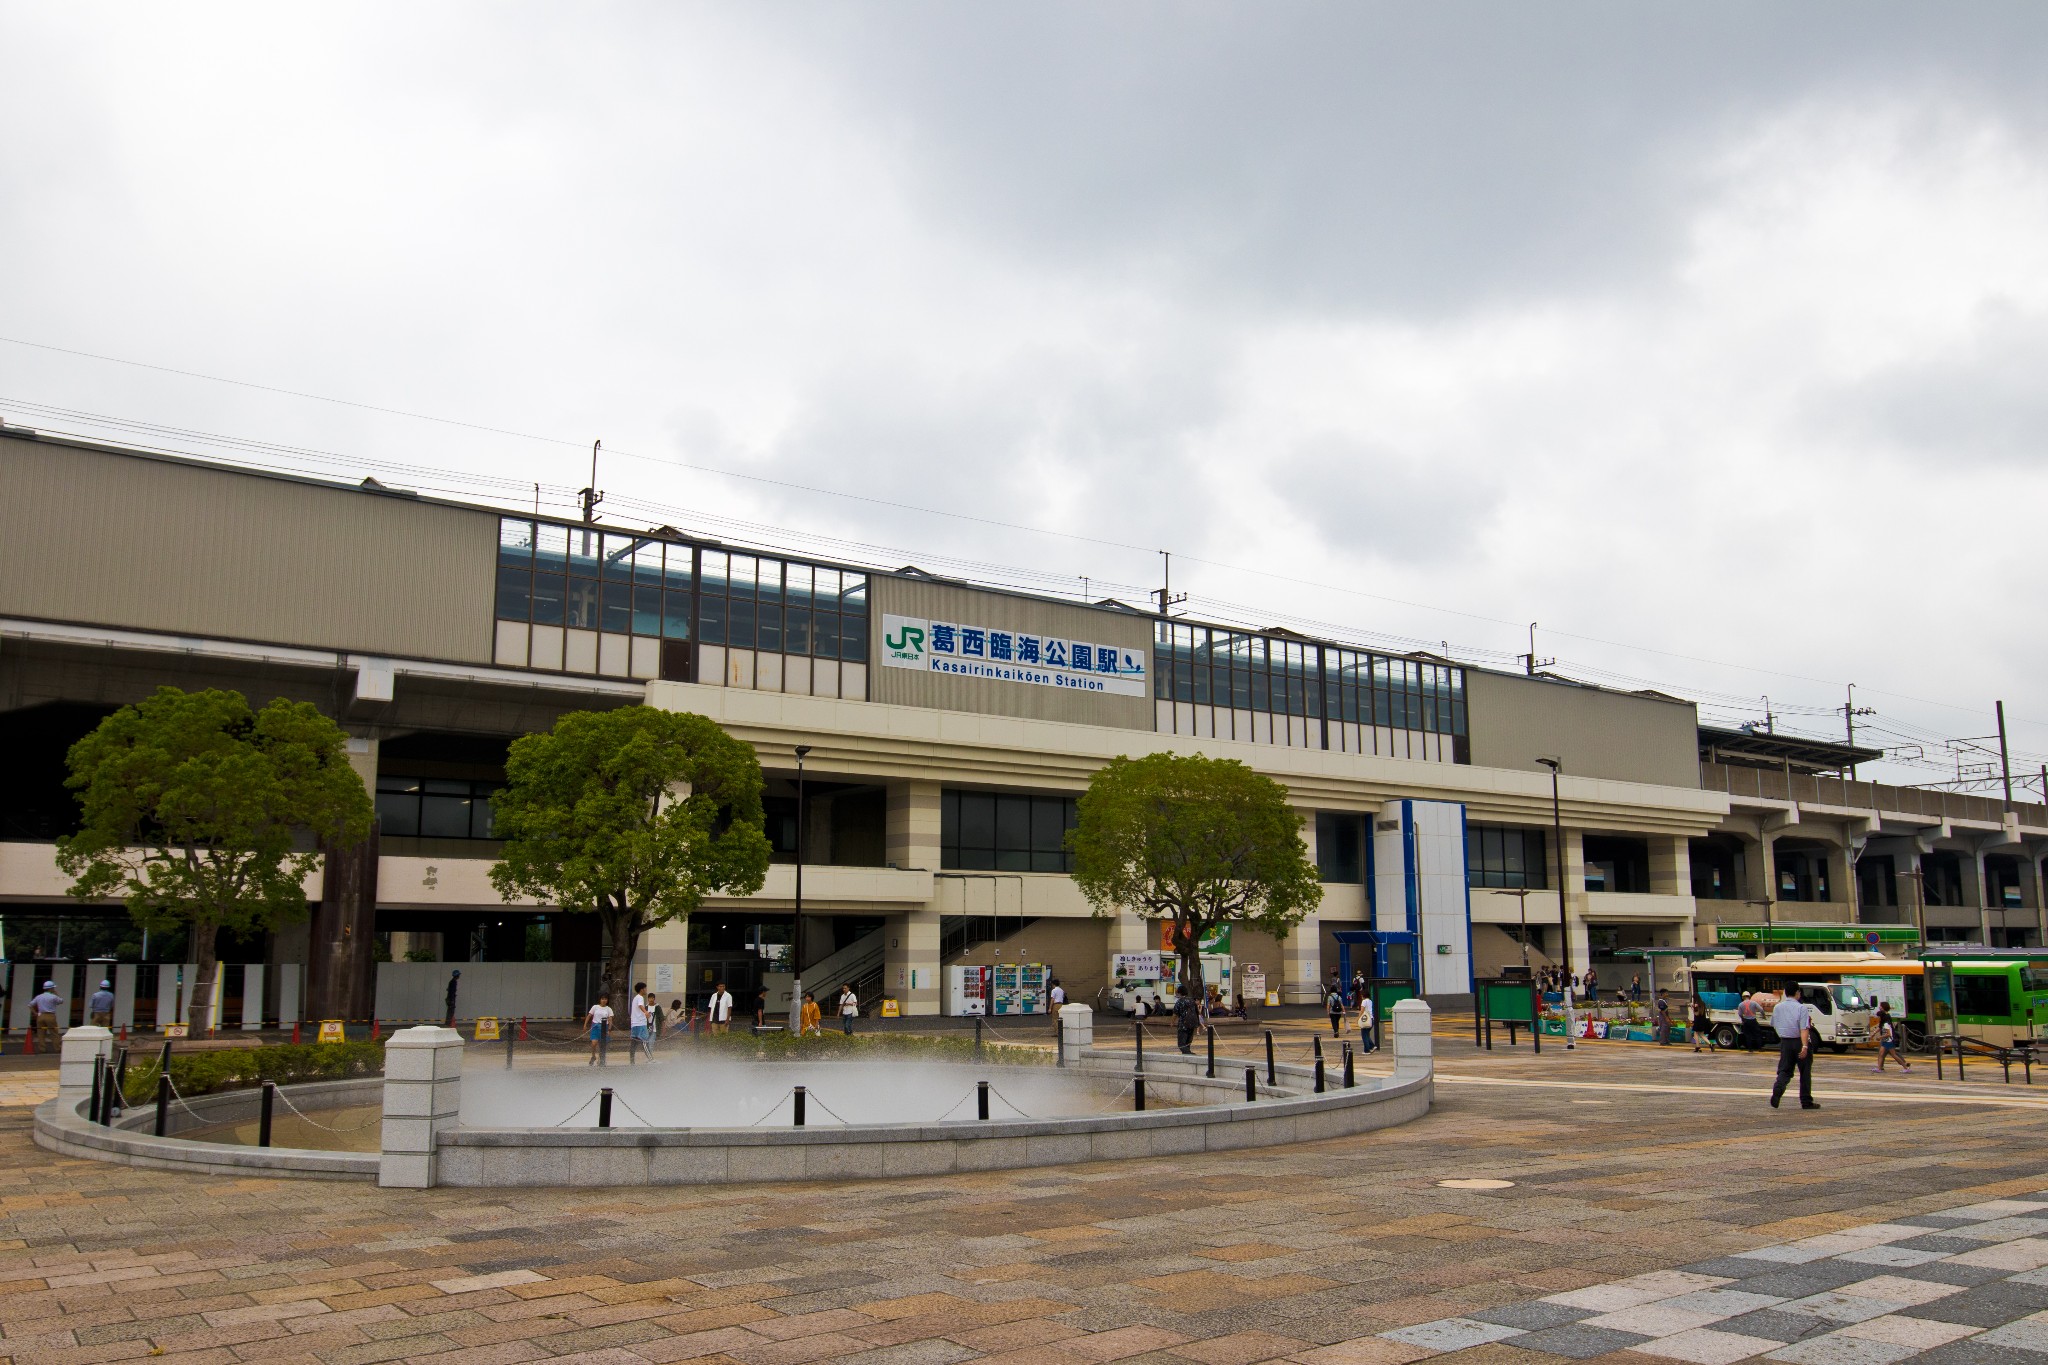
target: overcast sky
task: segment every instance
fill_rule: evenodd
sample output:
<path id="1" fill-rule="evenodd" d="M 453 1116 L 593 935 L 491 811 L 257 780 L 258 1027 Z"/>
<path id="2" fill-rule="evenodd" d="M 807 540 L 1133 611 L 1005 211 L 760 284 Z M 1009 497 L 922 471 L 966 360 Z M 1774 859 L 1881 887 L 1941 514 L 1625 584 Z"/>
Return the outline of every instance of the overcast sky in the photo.
<path id="1" fill-rule="evenodd" d="M 2027 770 L 2048 753 L 2042 506 L 2048 505 L 2048 5 L 1986 4 L 1166 4 L 55 6 L 0 0 L 0 336 L 551 438 L 533 441 L 0 342 L 0 417 L 115 436 L 52 408 L 340 453 L 417 487 L 453 486 L 430 469 L 498 479 L 510 502 L 584 484 L 591 439 L 612 451 L 599 471 L 619 523 L 774 527 L 868 545 L 847 558 L 997 575 L 1050 590 L 1130 595 L 1158 585 L 1162 548 L 1193 613 L 1326 622 L 1505 662 L 1539 621 L 1538 650 L 1578 677 L 1699 697 L 1710 720 L 1760 716 L 1765 693 L 1787 724 L 1838 735 L 1843 683 L 1898 735 L 1985 736 L 2003 696 Z"/>

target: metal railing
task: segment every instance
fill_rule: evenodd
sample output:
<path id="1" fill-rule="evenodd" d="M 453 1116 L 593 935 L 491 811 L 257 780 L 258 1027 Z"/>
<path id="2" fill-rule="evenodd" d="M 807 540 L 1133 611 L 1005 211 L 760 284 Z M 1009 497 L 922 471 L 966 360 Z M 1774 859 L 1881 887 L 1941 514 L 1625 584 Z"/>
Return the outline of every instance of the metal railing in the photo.
<path id="1" fill-rule="evenodd" d="M 1959 819 L 1997 824 L 2003 820 L 2004 806 L 1999 798 L 1806 774 L 1709 762 L 1700 763 L 1701 789 L 1745 797 L 1893 813 L 1931 819 Z M 2014 802 L 2013 809 L 2022 824 L 2048 828 L 2048 807 L 2035 803 Z"/>

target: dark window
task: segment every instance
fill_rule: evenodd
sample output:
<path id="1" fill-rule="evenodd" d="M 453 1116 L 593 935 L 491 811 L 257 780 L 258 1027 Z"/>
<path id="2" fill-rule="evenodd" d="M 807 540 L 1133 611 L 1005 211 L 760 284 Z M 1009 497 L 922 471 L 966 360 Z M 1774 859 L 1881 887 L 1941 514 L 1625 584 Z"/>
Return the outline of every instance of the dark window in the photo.
<path id="1" fill-rule="evenodd" d="M 1506 889 L 1541 889 L 1547 887 L 1546 866 L 1547 831 L 1517 827 L 1472 824 L 1466 829 L 1468 884 L 1475 887 Z"/>
<path id="2" fill-rule="evenodd" d="M 601 629 L 607 632 L 622 634 L 631 631 L 632 588 L 628 582 L 606 581 L 603 585 L 603 602 L 601 622 Z"/>
<path id="3" fill-rule="evenodd" d="M 564 622 L 566 587 L 564 578 L 558 574 L 538 573 L 534 577 L 532 595 L 534 625 L 562 626 Z"/>
<path id="4" fill-rule="evenodd" d="M 527 621 L 532 587 L 531 571 L 522 565 L 500 563 L 497 582 L 496 615 L 500 620 Z"/>
<path id="5" fill-rule="evenodd" d="M 1584 839 L 1585 889 L 1592 892 L 1645 893 L 1649 890 L 1649 864 L 1647 843 L 1640 839 L 1588 835 Z"/>
<path id="6" fill-rule="evenodd" d="M 942 867 L 946 869 L 1057 872 L 1071 872 L 1071 857 L 1064 848 L 1064 833 L 1075 825 L 1077 802 L 1070 798 L 947 790 L 942 795 Z"/>
<path id="7" fill-rule="evenodd" d="M 378 778 L 375 802 L 380 831 L 385 835 L 464 839 L 493 838 L 490 796 L 499 784 L 493 782 L 383 775 Z"/>
<path id="8" fill-rule="evenodd" d="M 1362 816 L 1346 812 L 1317 812 L 1315 819 L 1316 849 L 1319 879 L 1327 883 L 1357 884 L 1363 881 L 1361 828 Z"/>
<path id="9" fill-rule="evenodd" d="M 2009 985 L 2009 978 L 2005 975 L 1966 975 L 1959 973 L 1955 976 L 1956 1008 L 1959 1015 L 1977 1017 L 2005 1017 L 2012 1013 Z"/>

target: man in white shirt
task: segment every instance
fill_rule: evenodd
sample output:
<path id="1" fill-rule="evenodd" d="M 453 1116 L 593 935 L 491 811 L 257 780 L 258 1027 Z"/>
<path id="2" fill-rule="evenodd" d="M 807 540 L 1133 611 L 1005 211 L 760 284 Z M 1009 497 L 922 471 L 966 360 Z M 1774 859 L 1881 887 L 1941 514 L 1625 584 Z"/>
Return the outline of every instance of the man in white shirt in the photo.
<path id="1" fill-rule="evenodd" d="M 54 980 L 45 980 L 42 992 L 31 1000 L 31 1018 L 32 1036 L 37 1046 L 46 1052 L 56 1052 L 59 1046 L 60 1016 L 66 1002 L 56 991 Z"/>
<path id="2" fill-rule="evenodd" d="M 1059 1018 L 1060 1012 L 1066 1001 L 1066 993 L 1063 986 L 1056 977 L 1050 981 L 1048 996 L 1048 1011 L 1053 1019 L 1056 1039 L 1058 1037 L 1060 1028 Z"/>
<path id="3" fill-rule="evenodd" d="M 842 1022 L 842 1031 L 849 1036 L 855 1031 L 853 1021 L 858 1015 L 858 998 L 849 982 L 843 988 L 839 1001 L 839 1009 Z"/>
<path id="4" fill-rule="evenodd" d="M 629 1051 L 629 1062 L 633 1054 L 632 1049 L 644 1049 L 651 1061 L 651 1048 L 648 1009 L 644 982 L 635 983 L 634 992 L 629 1005 L 629 1024 L 631 1040 Z"/>
<path id="5" fill-rule="evenodd" d="M 726 988 L 725 984 L 721 981 L 716 984 L 709 1002 L 708 1012 L 711 1032 L 721 1034 L 728 1032 L 733 1006 L 733 998 Z"/>
<path id="6" fill-rule="evenodd" d="M 1777 1108 L 1796 1069 L 1802 1109 L 1816 1109 L 1811 1087 L 1813 1016 L 1812 1007 L 1804 1003 L 1799 986 L 1791 986 L 1771 1012 L 1771 1024 L 1777 1035 L 1779 1050 L 1779 1063 L 1770 1101 L 1772 1108 Z"/>

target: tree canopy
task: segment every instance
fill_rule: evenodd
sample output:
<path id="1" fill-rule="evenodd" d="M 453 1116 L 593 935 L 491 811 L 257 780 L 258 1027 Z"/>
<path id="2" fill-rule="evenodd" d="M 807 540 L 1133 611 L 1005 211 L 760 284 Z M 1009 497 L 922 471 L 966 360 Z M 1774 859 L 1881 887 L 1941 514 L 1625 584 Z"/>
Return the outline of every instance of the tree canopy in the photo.
<path id="1" fill-rule="evenodd" d="M 526 896 L 556 905 L 563 911 L 598 914 L 610 939 L 605 980 L 615 999 L 622 998 L 642 934 L 659 925 L 689 915 L 709 893 L 752 894 L 764 883 L 772 849 L 764 831 L 763 778 L 755 751 L 702 716 L 630 705 L 609 711 L 565 713 L 551 731 L 523 736 L 509 747 L 506 787 L 493 796 L 494 833 L 507 842 L 490 878 L 504 899 Z"/>
<path id="2" fill-rule="evenodd" d="M 1136 759 L 1121 755 L 1098 771 L 1078 803 L 1078 825 L 1065 836 L 1075 859 L 1074 880 L 1099 917 L 1124 911 L 1173 923 L 1183 989 L 1200 989 L 1199 943 L 1205 934 L 1224 923 L 1238 922 L 1282 938 L 1321 901 L 1321 882 L 1300 836 L 1302 821 L 1281 785 L 1237 761 L 1156 752 Z"/>
<path id="3" fill-rule="evenodd" d="M 146 700 L 115 712 L 68 751 L 69 786 L 79 792 L 80 831 L 57 841 L 57 863 L 74 881 L 69 894 L 86 899 L 119 899 L 144 929 L 187 925 L 196 977 L 187 1021 L 201 1034 L 211 1027 L 218 930 L 270 929 L 305 914 L 304 880 L 321 861 L 302 836 L 348 843 L 366 835 L 373 809 L 363 783 L 347 762 L 345 732 L 310 704 L 278 698 L 256 712 L 238 691 L 162 688 Z"/>

